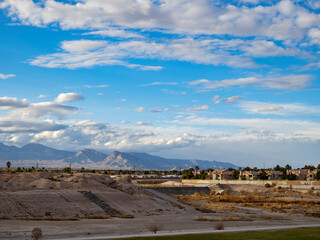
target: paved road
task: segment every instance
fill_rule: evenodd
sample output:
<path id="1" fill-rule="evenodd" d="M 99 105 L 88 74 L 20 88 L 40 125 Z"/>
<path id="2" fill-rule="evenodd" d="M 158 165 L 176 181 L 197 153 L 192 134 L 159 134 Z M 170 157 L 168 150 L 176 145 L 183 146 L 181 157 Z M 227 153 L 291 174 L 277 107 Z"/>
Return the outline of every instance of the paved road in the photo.
<path id="1" fill-rule="evenodd" d="M 145 234 L 128 235 L 112 236 L 92 236 L 73 238 L 64 238 L 64 240 L 89 240 L 110 239 L 119 239 L 123 238 L 144 237 L 165 236 L 181 235 L 190 234 L 215 233 L 230 232 L 256 231 L 265 230 L 293 229 L 292 228 L 314 227 L 320 227 L 320 223 L 316 225 L 297 225 L 283 226 L 265 227 L 243 228 L 230 228 L 223 230 L 208 230 L 194 231 L 164 232 L 164 231 L 154 234 L 149 233 Z"/>

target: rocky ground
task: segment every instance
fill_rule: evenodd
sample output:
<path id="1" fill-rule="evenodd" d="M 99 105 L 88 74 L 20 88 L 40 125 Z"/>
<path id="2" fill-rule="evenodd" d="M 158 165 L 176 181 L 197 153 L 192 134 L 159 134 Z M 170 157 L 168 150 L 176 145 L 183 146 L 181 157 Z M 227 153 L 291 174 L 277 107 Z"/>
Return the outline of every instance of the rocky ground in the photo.
<path id="1" fill-rule="evenodd" d="M 294 213 L 271 211 L 263 206 L 249 205 L 234 202 L 237 198 L 237 194 L 250 195 L 250 187 L 227 186 L 227 194 L 219 195 L 214 194 L 210 195 L 201 194 L 170 196 L 152 189 L 137 187 L 126 177 L 111 180 L 108 175 L 88 173 L 65 174 L 49 172 L 35 172 L 33 173 L 17 173 L 13 174 L 5 173 L 0 173 L 0 239 L 30 239 L 31 228 L 40 227 L 43 231 L 45 239 L 62 239 L 67 237 L 109 235 L 134 234 L 150 232 L 149 225 L 156 224 L 164 232 L 214 229 L 216 224 L 222 222 L 226 228 L 234 228 L 262 226 L 272 226 L 302 224 L 320 224 L 320 218 L 306 215 L 300 212 Z M 318 196 L 312 196 L 307 194 L 303 195 L 293 192 L 279 192 L 278 190 L 253 187 L 251 193 L 261 197 L 276 194 L 283 196 L 287 194 L 293 198 L 310 197 L 310 201 L 318 201 Z M 219 191 L 220 187 L 212 186 L 212 193 Z M 222 202 L 224 197 L 230 202 Z M 317 205 L 313 204 L 315 211 L 317 211 Z M 173 186 L 177 187 L 176 181 Z M 169 181 L 166 185 L 170 185 Z"/>

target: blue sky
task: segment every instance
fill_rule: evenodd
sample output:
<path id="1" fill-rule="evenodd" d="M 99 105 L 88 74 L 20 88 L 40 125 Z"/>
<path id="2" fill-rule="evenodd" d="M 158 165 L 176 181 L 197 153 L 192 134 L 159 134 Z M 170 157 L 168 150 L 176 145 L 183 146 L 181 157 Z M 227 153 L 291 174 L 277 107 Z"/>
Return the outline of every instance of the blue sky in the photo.
<path id="1" fill-rule="evenodd" d="M 0 0 L 0 141 L 7 144 L 20 146 L 30 142 L 36 142 L 60 149 L 77 150 L 84 148 L 92 148 L 108 153 L 114 150 L 144 152 L 167 157 L 205 159 L 231 162 L 235 164 L 263 167 L 289 163 L 296 167 L 319 163 L 320 149 L 320 83 L 319 79 L 320 61 L 320 2 L 315 0 L 302 1 L 240 0 L 226 1 L 192 0 L 110 0 L 106 1 L 90 0 L 68 1 L 40 0 Z"/>

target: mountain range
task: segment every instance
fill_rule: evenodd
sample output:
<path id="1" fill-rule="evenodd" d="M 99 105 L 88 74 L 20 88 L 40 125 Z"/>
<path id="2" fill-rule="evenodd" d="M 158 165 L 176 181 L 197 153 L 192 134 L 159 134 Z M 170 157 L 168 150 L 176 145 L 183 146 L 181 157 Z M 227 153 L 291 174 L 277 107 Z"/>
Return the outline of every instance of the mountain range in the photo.
<path id="1" fill-rule="evenodd" d="M 10 161 L 21 166 L 30 166 L 36 164 L 42 165 L 48 167 L 55 167 L 59 166 L 63 167 L 70 164 L 75 167 L 84 167 L 102 169 L 130 169 L 135 167 L 138 169 L 157 169 L 161 170 L 184 169 L 197 166 L 201 169 L 205 169 L 212 168 L 212 169 L 227 168 L 231 167 L 237 169 L 239 167 L 227 162 L 222 162 L 201 160 L 181 159 L 172 159 L 155 156 L 145 153 L 138 153 L 130 152 L 130 153 L 114 151 L 109 155 L 102 153 L 92 149 L 84 149 L 77 152 L 59 150 L 36 143 L 30 143 L 20 148 L 14 146 L 10 146 L 0 143 L 0 161 L 2 164 L 7 161 Z"/>

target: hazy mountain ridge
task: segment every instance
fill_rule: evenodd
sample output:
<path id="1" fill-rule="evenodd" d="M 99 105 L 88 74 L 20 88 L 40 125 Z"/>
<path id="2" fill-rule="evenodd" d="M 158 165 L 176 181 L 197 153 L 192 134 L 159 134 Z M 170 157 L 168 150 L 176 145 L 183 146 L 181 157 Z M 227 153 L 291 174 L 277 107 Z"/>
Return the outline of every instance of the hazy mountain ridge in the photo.
<path id="1" fill-rule="evenodd" d="M 45 161 L 47 167 L 49 162 L 59 161 L 65 165 L 70 163 L 74 166 L 80 166 L 104 169 L 108 168 L 115 169 L 127 169 L 131 168 L 142 169 L 161 169 L 165 170 L 178 169 L 189 169 L 187 168 L 198 166 L 202 169 L 206 169 L 211 168 L 215 169 L 220 168 L 239 168 L 231 163 L 224 162 L 183 159 L 172 159 L 155 156 L 145 153 L 136 153 L 132 152 L 128 153 L 115 151 L 109 155 L 107 155 L 92 149 L 84 149 L 77 152 L 63 151 L 52 148 L 39 144 L 34 143 L 28 144 L 20 148 L 14 146 L 10 146 L 0 143 L 0 161 L 16 161 L 21 164 L 26 160 L 31 161 L 27 164 L 31 164 L 33 160 L 39 162 L 41 166 L 41 161 Z"/>

